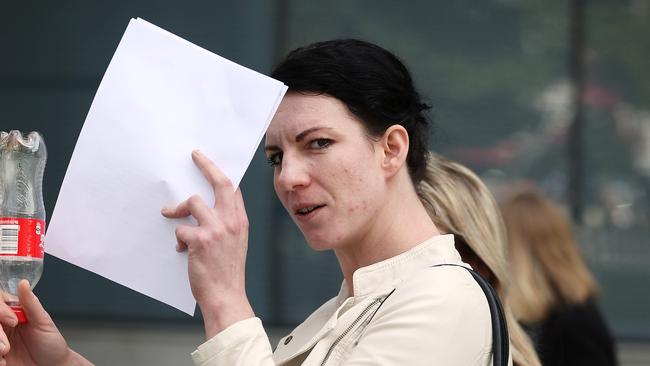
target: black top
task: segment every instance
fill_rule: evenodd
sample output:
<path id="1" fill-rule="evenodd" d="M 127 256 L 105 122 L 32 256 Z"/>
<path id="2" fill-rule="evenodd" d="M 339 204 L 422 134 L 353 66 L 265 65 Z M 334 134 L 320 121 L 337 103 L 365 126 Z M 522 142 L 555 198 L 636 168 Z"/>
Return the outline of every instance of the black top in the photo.
<path id="1" fill-rule="evenodd" d="M 534 343 L 543 366 L 585 365 L 594 366 L 606 366 L 617 365 L 615 348 L 613 339 L 594 301 L 589 300 L 582 304 L 566 306 L 552 311 L 544 321 L 532 326 L 524 326 Z"/>

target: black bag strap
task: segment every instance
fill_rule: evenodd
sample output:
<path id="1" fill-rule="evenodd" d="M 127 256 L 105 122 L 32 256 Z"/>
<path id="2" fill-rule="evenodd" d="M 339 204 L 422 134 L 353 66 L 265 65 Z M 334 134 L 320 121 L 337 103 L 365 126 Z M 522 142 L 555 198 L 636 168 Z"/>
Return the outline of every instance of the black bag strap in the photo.
<path id="1" fill-rule="evenodd" d="M 492 327 L 492 342 L 493 366 L 507 366 L 509 358 L 509 338 L 506 320 L 503 309 L 496 292 L 489 282 L 478 273 L 471 269 L 457 264 L 438 264 L 431 267 L 446 266 L 455 266 L 464 268 L 470 272 L 483 291 L 487 299 L 489 305 Z"/>

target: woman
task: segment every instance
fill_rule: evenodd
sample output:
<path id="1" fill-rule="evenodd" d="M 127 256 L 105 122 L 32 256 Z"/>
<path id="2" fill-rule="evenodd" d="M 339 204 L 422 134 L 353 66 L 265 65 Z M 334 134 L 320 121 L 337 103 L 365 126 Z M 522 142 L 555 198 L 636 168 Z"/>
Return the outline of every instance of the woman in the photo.
<path id="1" fill-rule="evenodd" d="M 419 194 L 432 219 L 440 231 L 454 235 L 456 247 L 464 262 L 468 263 L 488 280 L 502 301 L 508 325 L 514 366 L 539 366 L 540 363 L 530 340 L 516 321 L 508 304 L 505 300 L 509 283 L 506 259 L 506 237 L 504 224 L 498 206 L 489 190 L 476 174 L 466 167 L 432 153 L 428 159 L 426 173 L 418 188 Z"/>
<path id="2" fill-rule="evenodd" d="M 616 365 L 616 360 L 613 340 L 595 303 L 598 290 L 595 280 L 582 259 L 573 236 L 570 223 L 558 208 L 536 191 L 524 190 L 509 197 L 501 204 L 508 235 L 513 285 L 508 298 L 515 315 L 530 331 L 543 365 Z"/>
<path id="3" fill-rule="evenodd" d="M 241 194 L 208 158 L 196 151 L 191 156 L 215 190 L 215 206 L 210 206 L 197 197 L 192 197 L 175 207 L 164 209 L 162 214 L 169 218 L 193 216 L 198 226 L 179 226 L 176 231 L 179 251 L 187 250 L 189 276 L 192 292 L 203 313 L 207 340 L 191 355 L 196 365 L 431 365 L 489 365 L 491 358 L 491 320 L 484 293 L 470 274 L 463 267 L 434 265 L 449 264 L 465 266 L 454 246 L 453 235 L 441 235 L 418 197 L 416 187 L 425 172 L 428 125 L 426 114 L 429 107 L 420 100 L 407 69 L 395 56 L 380 47 L 358 40 L 339 40 L 319 43 L 292 51 L 274 70 L 272 76 L 290 87 L 267 131 L 265 149 L 269 161 L 274 167 L 274 186 L 278 197 L 313 249 L 335 251 L 344 279 L 339 295 L 320 307 L 288 336 L 282 339 L 273 353 L 260 319 L 256 318 L 245 293 L 244 271 L 247 246 L 248 224 Z M 29 289 L 22 289 L 26 304 L 31 303 Z M 64 356 L 82 362 L 78 356 L 64 352 Z M 17 347 L 29 345 L 18 341 Z"/>

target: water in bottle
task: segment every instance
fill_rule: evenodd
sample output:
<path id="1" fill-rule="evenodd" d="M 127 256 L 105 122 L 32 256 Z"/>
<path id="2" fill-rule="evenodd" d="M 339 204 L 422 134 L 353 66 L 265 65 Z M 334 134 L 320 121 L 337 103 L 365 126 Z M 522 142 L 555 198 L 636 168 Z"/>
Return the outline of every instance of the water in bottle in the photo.
<path id="1" fill-rule="evenodd" d="M 42 137 L 37 131 L 24 135 L 19 131 L 14 130 L 9 132 L 0 131 L 0 287 L 7 302 L 17 315 L 20 322 L 25 322 L 26 318 L 18 301 L 17 290 L 20 279 L 27 279 L 33 288 L 41 276 L 43 268 L 45 225 L 45 212 L 42 193 L 42 181 L 46 160 L 46 148 Z"/>

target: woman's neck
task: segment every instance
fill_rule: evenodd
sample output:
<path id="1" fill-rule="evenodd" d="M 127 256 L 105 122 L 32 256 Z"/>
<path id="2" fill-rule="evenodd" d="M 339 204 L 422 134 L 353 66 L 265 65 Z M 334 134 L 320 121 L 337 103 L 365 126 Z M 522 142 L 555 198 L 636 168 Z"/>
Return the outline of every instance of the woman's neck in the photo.
<path id="1" fill-rule="evenodd" d="M 354 296 L 353 281 L 353 274 L 358 269 L 393 257 L 405 252 L 428 239 L 439 234 L 439 232 L 420 201 L 411 183 L 401 190 L 393 190 L 393 194 L 387 197 L 383 206 L 362 237 L 358 238 L 355 242 L 335 250 L 350 296 Z"/>

